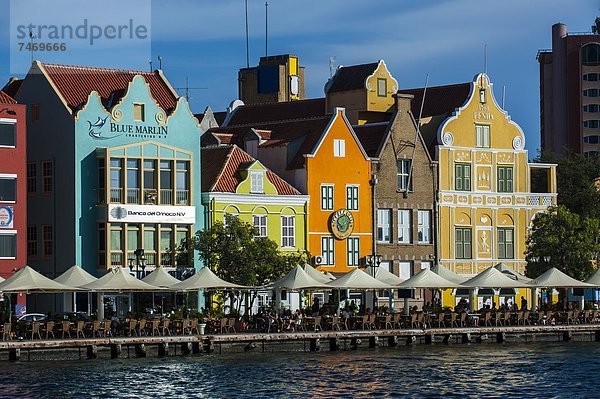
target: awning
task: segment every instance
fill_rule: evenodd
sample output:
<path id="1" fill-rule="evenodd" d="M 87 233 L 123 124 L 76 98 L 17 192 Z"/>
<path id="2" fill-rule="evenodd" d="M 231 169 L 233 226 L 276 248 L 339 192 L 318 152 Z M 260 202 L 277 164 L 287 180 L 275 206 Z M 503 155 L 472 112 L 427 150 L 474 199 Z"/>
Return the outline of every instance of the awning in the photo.
<path id="1" fill-rule="evenodd" d="M 0 284 L 0 292 L 16 292 L 39 293 L 50 293 L 76 291 L 79 289 L 62 284 L 46 277 L 28 266 L 25 266 Z"/>
<path id="2" fill-rule="evenodd" d="M 431 268 L 432 271 L 447 280 L 459 284 L 465 282 L 469 278 L 451 271 L 445 267 L 441 265 L 436 265 Z"/>
<path id="3" fill-rule="evenodd" d="M 359 269 L 356 269 L 326 284 L 331 288 L 357 289 L 361 290 L 372 289 L 390 289 L 395 287 L 381 281 L 380 281 Z"/>
<path id="4" fill-rule="evenodd" d="M 600 269 L 598 269 L 586 282 L 589 284 L 591 284 L 597 287 L 600 287 Z"/>
<path id="5" fill-rule="evenodd" d="M 306 264 L 304 264 L 303 268 L 306 273 L 315 280 L 321 283 L 326 283 L 335 279 L 334 277 L 321 272 L 314 268 L 310 265 Z"/>
<path id="6" fill-rule="evenodd" d="M 365 273 L 371 276 L 373 275 L 373 272 L 375 272 L 375 278 L 380 281 L 393 286 L 401 283 L 405 280 L 383 268 L 379 267 L 374 268 L 370 266 L 365 269 Z"/>
<path id="7" fill-rule="evenodd" d="M 518 281 L 528 282 L 532 280 L 531 279 L 517 272 L 503 263 L 499 263 L 493 267 L 497 269 L 511 278 Z"/>

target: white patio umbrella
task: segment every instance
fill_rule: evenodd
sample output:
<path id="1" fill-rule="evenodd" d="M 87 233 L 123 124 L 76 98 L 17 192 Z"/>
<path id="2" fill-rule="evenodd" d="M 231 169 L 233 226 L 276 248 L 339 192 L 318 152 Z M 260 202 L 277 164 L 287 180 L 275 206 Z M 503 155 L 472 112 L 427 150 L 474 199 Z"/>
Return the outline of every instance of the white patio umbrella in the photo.
<path id="1" fill-rule="evenodd" d="M 376 279 L 380 281 L 388 284 L 392 286 L 398 285 L 405 281 L 405 280 L 383 268 L 379 267 L 374 268 L 370 266 L 365 269 L 365 273 L 371 276 L 374 274 Z"/>
<path id="2" fill-rule="evenodd" d="M 589 284 L 591 284 L 597 287 L 600 287 L 600 269 L 598 269 L 586 282 Z"/>
<path id="3" fill-rule="evenodd" d="M 489 288 L 493 289 L 506 288 L 531 288 L 528 284 L 522 281 L 514 280 L 494 267 L 490 267 L 472 278 L 461 284 L 463 287 L 472 288 Z"/>
<path id="4" fill-rule="evenodd" d="M 171 287 L 172 290 L 182 291 L 206 289 L 208 290 L 213 289 L 213 290 L 226 289 L 243 289 L 248 287 L 243 286 L 228 282 L 218 277 L 208 267 L 204 267 L 187 279 L 176 284 Z"/>
<path id="5" fill-rule="evenodd" d="M 81 287 L 85 289 L 97 292 L 143 292 L 160 291 L 164 288 L 157 287 L 137 279 L 122 268 L 113 268 L 107 274 L 96 280 Z"/>
<path id="6" fill-rule="evenodd" d="M 445 279 L 458 284 L 465 282 L 469 278 L 465 276 L 455 273 L 443 266 L 438 264 L 431 268 L 432 271 Z"/>
<path id="7" fill-rule="evenodd" d="M 321 272 L 311 266 L 312 265 L 305 264 L 303 266 L 304 271 L 311 277 L 317 281 L 321 283 L 326 283 L 334 279 L 335 279 L 332 275 L 331 277 L 326 274 Z"/>
<path id="8" fill-rule="evenodd" d="M 176 284 L 182 282 L 170 274 L 162 267 L 156 267 L 153 271 L 143 278 L 142 281 L 149 284 L 157 287 L 168 288 L 172 288 Z"/>
<path id="9" fill-rule="evenodd" d="M 373 277 L 358 268 L 334 280 L 325 284 L 331 288 L 340 288 L 361 290 L 374 289 L 390 289 L 394 287 Z"/>
<path id="10" fill-rule="evenodd" d="M 530 287 L 547 288 L 593 288 L 594 285 L 574 279 L 556 268 L 551 268 L 537 278 L 532 280 L 528 283 Z"/>
<path id="11" fill-rule="evenodd" d="M 494 266 L 494 267 L 514 280 L 527 282 L 531 281 L 531 278 L 529 278 L 517 272 L 503 263 L 498 263 L 498 264 Z"/>
<path id="12" fill-rule="evenodd" d="M 283 289 L 292 290 L 313 289 L 317 288 L 324 289 L 330 289 L 330 287 L 324 283 L 318 281 L 312 277 L 300 266 L 296 266 L 282 278 L 269 285 L 269 288 L 278 290 Z"/>
<path id="13" fill-rule="evenodd" d="M 76 287 L 80 287 L 87 284 L 97 280 L 97 278 L 93 276 L 78 265 L 75 265 L 70 268 L 54 279 L 54 281 L 68 286 Z"/>
<path id="14" fill-rule="evenodd" d="M 10 277 L 4 281 L 0 283 L 0 292 L 16 292 L 39 293 L 51 293 L 77 291 L 77 288 L 65 285 L 54 281 L 44 276 L 30 267 L 29 266 L 25 266 Z"/>
<path id="15" fill-rule="evenodd" d="M 411 288 L 434 289 L 455 288 L 459 287 L 459 285 L 440 276 L 434 272 L 430 269 L 423 269 L 418 273 L 413 276 L 407 280 L 398 285 L 397 284 L 397 288 Z"/>

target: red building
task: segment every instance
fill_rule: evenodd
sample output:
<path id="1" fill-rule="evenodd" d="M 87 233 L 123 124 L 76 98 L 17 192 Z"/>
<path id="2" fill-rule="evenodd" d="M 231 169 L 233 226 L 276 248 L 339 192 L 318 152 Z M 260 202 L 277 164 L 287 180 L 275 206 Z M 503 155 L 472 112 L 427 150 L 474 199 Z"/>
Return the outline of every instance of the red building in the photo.
<path id="1" fill-rule="evenodd" d="M 4 92 L 0 90 L 0 277 L 5 279 L 9 277 L 18 269 L 24 267 L 27 263 L 28 248 L 27 247 L 29 231 L 27 229 L 26 210 L 28 187 L 26 155 L 26 131 L 25 106 L 16 103 L 14 99 Z M 18 300 L 18 304 L 24 301 Z"/>

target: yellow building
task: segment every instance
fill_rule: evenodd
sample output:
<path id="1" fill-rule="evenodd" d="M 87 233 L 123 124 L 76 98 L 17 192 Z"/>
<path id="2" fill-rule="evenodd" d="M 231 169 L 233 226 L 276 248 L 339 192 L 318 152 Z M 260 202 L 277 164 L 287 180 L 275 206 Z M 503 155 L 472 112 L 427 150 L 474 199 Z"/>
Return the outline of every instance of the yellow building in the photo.
<path id="1" fill-rule="evenodd" d="M 429 133 L 435 141 L 435 149 L 438 166 L 437 229 L 438 233 L 437 250 L 438 263 L 459 274 L 473 276 L 501 262 L 518 273 L 524 273 L 526 263 L 524 255 L 528 230 L 535 215 L 556 204 L 556 165 L 529 163 L 523 131 L 498 104 L 494 96 L 489 78 L 486 74 L 480 74 L 469 84 L 468 95 L 466 85 L 445 86 L 448 90 L 438 87 L 431 90 L 433 97 L 463 90 L 464 98 L 451 114 L 441 119 L 433 112 L 422 120 L 424 134 Z M 529 296 L 529 292 L 497 292 L 480 290 L 478 301 L 480 305 L 494 301 L 498 304 L 502 302 L 501 296 Z M 543 193 L 531 193 L 531 172 L 545 175 L 547 183 Z M 444 305 L 454 306 L 447 290 Z M 425 96 L 425 104 L 438 99 L 428 97 L 429 91 Z M 469 295 L 460 291 L 453 294 Z"/>

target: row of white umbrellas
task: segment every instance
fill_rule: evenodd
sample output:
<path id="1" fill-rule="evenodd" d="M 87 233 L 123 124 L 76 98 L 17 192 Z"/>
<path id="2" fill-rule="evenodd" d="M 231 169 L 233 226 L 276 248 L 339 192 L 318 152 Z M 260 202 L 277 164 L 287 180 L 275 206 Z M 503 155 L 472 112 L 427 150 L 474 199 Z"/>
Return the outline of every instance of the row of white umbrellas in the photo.
<path id="1" fill-rule="evenodd" d="M 469 280 L 439 265 L 429 269 L 425 269 L 405 280 L 382 268 L 356 269 L 336 279 L 332 274 L 321 272 L 308 265 L 297 266 L 279 280 L 265 287 L 255 288 L 296 290 L 309 289 L 396 289 L 400 288 L 423 289 L 468 288 L 531 288 L 542 287 L 565 288 L 589 288 L 600 287 L 600 269 L 586 283 L 574 279 L 555 268 L 550 269 L 536 279 L 532 280 L 515 272 L 507 266 L 500 264 L 484 271 Z M 78 266 L 73 266 L 54 280 L 49 279 L 27 265 L 6 280 L 0 282 L 0 292 L 58 292 L 81 291 L 109 292 L 144 291 L 185 291 L 205 289 L 252 289 L 219 279 L 209 268 L 202 268 L 194 275 L 183 281 L 178 280 L 160 266 L 141 280 L 120 268 L 115 268 L 100 278 L 96 278 Z"/>

